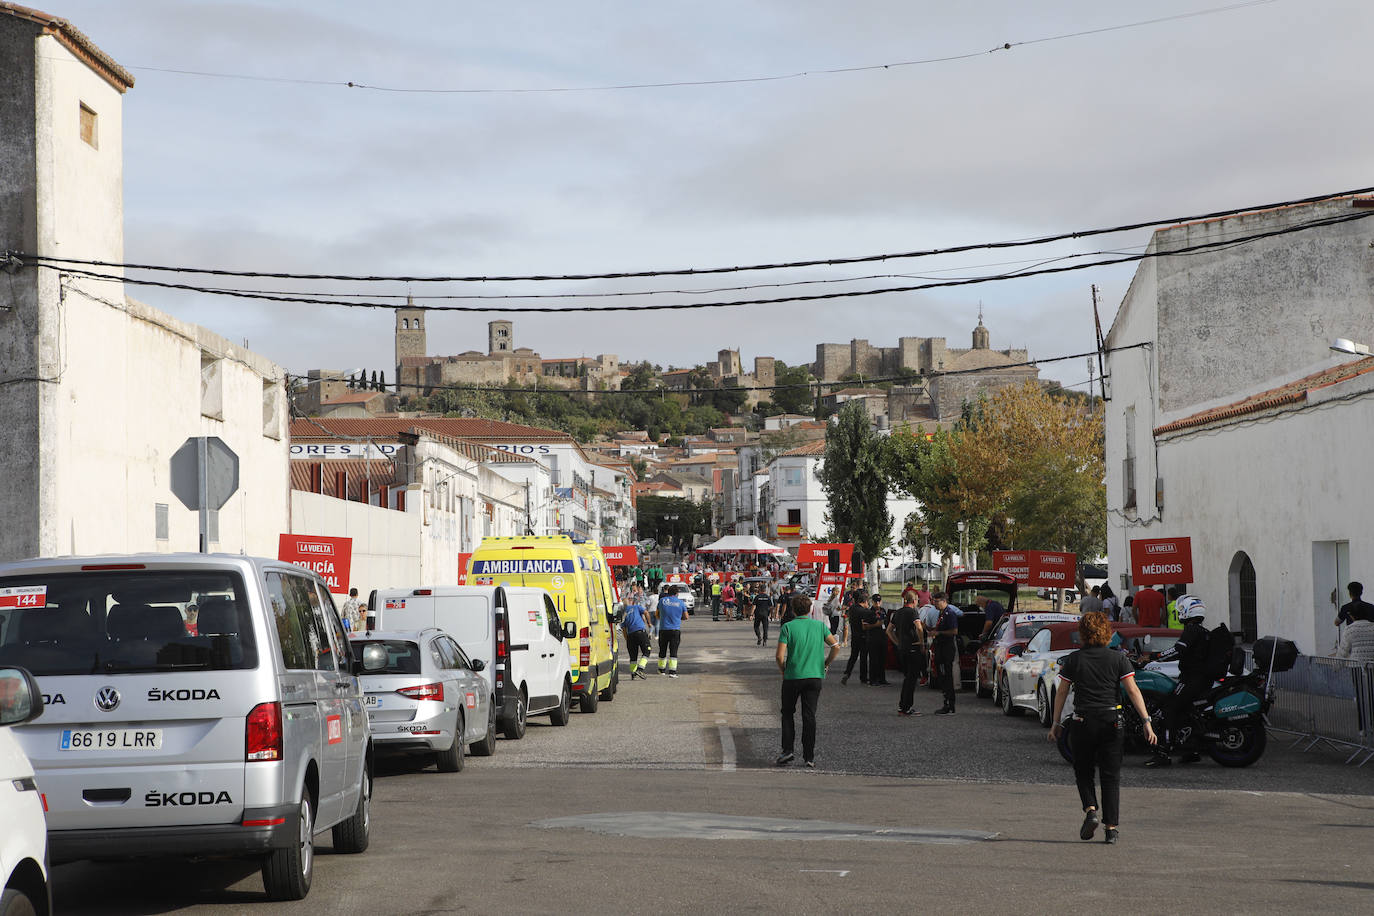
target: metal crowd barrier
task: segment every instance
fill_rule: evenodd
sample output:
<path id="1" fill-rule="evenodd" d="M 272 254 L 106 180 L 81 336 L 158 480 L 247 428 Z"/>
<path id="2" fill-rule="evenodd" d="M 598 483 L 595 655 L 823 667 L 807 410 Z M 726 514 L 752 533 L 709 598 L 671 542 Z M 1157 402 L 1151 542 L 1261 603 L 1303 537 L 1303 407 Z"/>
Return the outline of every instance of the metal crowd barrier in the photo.
<path id="1" fill-rule="evenodd" d="M 1273 673 L 1275 701 L 1266 719 L 1270 729 L 1292 733 L 1298 736 L 1292 747 L 1307 751 L 1319 745 L 1351 752 L 1346 762 L 1362 766 L 1374 757 L 1374 702 L 1374 663 L 1360 662 L 1328 657 L 1300 655 L 1291 671 Z"/>

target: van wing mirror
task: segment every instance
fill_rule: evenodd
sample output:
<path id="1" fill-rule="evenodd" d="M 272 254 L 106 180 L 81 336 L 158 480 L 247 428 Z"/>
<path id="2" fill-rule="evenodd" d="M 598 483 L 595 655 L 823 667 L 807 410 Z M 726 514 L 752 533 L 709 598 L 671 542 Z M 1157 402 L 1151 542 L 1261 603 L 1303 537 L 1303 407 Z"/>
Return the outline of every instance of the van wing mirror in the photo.
<path id="1" fill-rule="evenodd" d="M 575 621 L 568 621 L 563 624 L 562 634 L 565 639 L 576 639 L 578 636 L 578 630 Z"/>
<path id="2" fill-rule="evenodd" d="M 475 658 L 470 660 L 471 662 L 471 670 L 475 672 L 480 672 L 486 669 L 486 662 L 481 659 Z"/>
<path id="3" fill-rule="evenodd" d="M 44 706 L 41 690 L 35 678 L 26 669 L 15 667 L 0 668 L 0 726 L 10 726 L 24 723 L 36 718 L 42 713 Z"/>

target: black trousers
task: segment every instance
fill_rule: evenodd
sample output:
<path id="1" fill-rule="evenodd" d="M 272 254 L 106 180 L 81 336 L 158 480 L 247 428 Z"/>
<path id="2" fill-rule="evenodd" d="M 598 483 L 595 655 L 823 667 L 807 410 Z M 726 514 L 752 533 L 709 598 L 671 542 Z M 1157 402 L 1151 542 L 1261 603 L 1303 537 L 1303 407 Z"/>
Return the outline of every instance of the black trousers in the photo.
<path id="1" fill-rule="evenodd" d="M 756 612 L 753 618 L 753 624 L 756 637 L 766 643 L 768 638 L 770 621 L 766 614 L 761 616 Z"/>
<path id="2" fill-rule="evenodd" d="M 1167 752 L 1180 750 L 1185 742 L 1180 742 L 1180 730 L 1189 720 L 1193 703 L 1211 684 L 1204 679 L 1194 680 L 1180 680 L 1174 691 L 1169 697 L 1164 710 L 1166 746 L 1160 750 Z"/>
<path id="3" fill-rule="evenodd" d="M 661 629 L 659 633 L 659 659 L 677 658 L 681 635 L 681 631 L 676 629 Z"/>
<path id="4" fill-rule="evenodd" d="M 934 643 L 934 665 L 938 685 L 943 694 L 945 708 L 954 709 L 956 693 L 955 681 L 957 664 L 957 648 L 952 637 L 937 637 Z"/>
<path id="5" fill-rule="evenodd" d="M 818 678 L 808 679 L 784 679 L 782 683 L 782 753 L 793 753 L 795 744 L 795 713 L 798 700 L 801 704 L 803 760 L 814 760 L 816 729 L 816 713 L 823 680 Z"/>
<path id="6" fill-rule="evenodd" d="M 919 679 L 924 671 L 926 666 L 925 652 L 919 647 L 913 647 L 905 653 L 899 653 L 899 659 L 902 663 L 903 677 L 899 702 L 899 710 L 909 710 L 913 707 L 915 690 Z"/>
<path id="7" fill-rule="evenodd" d="M 1100 781 L 1102 798 L 1100 809 L 1102 822 L 1109 826 L 1119 825 L 1120 773 L 1123 759 L 1124 729 L 1120 712 L 1116 710 L 1086 710 L 1076 713 L 1070 724 L 1069 740 L 1073 755 L 1076 781 L 1083 809 L 1098 807 L 1095 778 Z"/>
<path id="8" fill-rule="evenodd" d="M 883 630 L 875 629 L 865 633 L 865 639 L 868 655 L 869 683 L 874 684 L 886 683 L 887 648 L 890 642 Z"/>
<path id="9" fill-rule="evenodd" d="M 644 629 L 630 632 L 625 637 L 625 642 L 628 648 L 629 656 L 632 665 L 634 665 L 641 654 L 647 658 L 651 657 L 651 648 L 648 630 Z"/>
<path id="10" fill-rule="evenodd" d="M 851 645 L 851 653 L 844 674 L 846 678 L 850 676 L 855 666 L 856 660 L 859 664 L 861 682 L 868 682 L 868 658 L 865 647 L 865 635 L 860 631 L 852 629 L 850 633 Z"/>

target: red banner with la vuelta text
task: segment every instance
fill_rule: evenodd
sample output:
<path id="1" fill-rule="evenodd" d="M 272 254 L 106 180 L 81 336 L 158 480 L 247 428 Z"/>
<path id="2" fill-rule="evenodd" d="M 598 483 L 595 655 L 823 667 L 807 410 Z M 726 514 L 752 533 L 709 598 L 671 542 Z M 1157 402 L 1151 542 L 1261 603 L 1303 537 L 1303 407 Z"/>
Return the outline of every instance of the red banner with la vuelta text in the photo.
<path id="1" fill-rule="evenodd" d="M 1130 540 L 1131 572 L 1133 582 L 1138 585 L 1173 584 L 1181 585 L 1193 582 L 1193 565 L 1191 553 L 1191 539 L 1187 537 Z"/>
<path id="2" fill-rule="evenodd" d="M 1075 553 L 1033 550 L 993 550 L 993 569 L 1014 576 L 1024 586 L 1039 588 L 1072 588 L 1076 582 L 1077 558 Z"/>
<path id="3" fill-rule="evenodd" d="M 343 538 L 286 534 L 280 534 L 278 559 L 298 565 L 318 574 L 326 580 L 329 591 L 334 594 L 347 594 L 350 575 L 352 538 Z"/>

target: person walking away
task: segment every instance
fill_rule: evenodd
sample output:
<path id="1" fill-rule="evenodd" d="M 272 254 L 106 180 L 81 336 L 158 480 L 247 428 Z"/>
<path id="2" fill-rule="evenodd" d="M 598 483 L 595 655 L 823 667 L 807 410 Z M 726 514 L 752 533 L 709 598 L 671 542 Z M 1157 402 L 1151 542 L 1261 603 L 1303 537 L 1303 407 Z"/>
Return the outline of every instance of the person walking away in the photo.
<path id="1" fill-rule="evenodd" d="M 824 613 L 828 620 L 831 634 L 838 636 L 841 623 L 843 617 L 840 600 L 842 591 L 838 587 L 832 590 L 824 605 Z"/>
<path id="2" fill-rule="evenodd" d="M 1133 625 L 1137 624 L 1137 619 L 1136 610 L 1134 606 L 1134 597 L 1128 594 L 1124 599 L 1119 617 L 1120 622 L 1124 624 Z"/>
<path id="3" fill-rule="evenodd" d="M 722 586 L 719 577 L 716 577 L 711 580 L 712 621 L 719 621 L 722 599 Z"/>
<path id="4" fill-rule="evenodd" d="M 1116 597 L 1110 586 L 1104 583 L 1099 590 L 1099 595 L 1102 605 L 1100 610 L 1107 615 L 1109 620 L 1113 622 L 1119 622 L 1120 616 L 1120 606 Z"/>
<path id="5" fill-rule="evenodd" d="M 885 686 L 889 683 L 886 678 L 888 639 L 886 635 L 886 616 L 878 593 L 871 595 L 870 605 L 864 618 L 865 645 L 868 651 L 869 686 Z"/>
<path id="6" fill-rule="evenodd" d="M 681 636 L 681 628 L 684 618 L 690 618 L 685 602 L 678 594 L 678 587 L 670 584 L 666 589 L 666 593 L 658 602 L 659 648 L 658 669 L 660 674 L 665 674 L 671 678 L 677 678 L 678 658 Z"/>
<path id="7" fill-rule="evenodd" d="M 783 678 L 781 692 L 781 752 L 775 762 L 777 766 L 785 766 L 795 759 L 795 708 L 800 701 L 802 724 L 802 749 L 805 766 L 815 768 L 816 716 L 819 698 L 826 670 L 838 652 L 838 642 L 823 622 L 810 618 L 807 607 L 793 607 L 794 618 L 783 625 L 778 635 L 776 661 Z M 798 604 L 809 601 L 803 595 L 793 599 Z"/>
<path id="8" fill-rule="evenodd" d="M 845 671 L 840 680 L 841 685 L 846 684 L 858 661 L 860 682 L 867 685 L 869 679 L 868 658 L 865 646 L 865 632 L 863 626 L 863 619 L 866 613 L 864 598 L 866 594 L 860 591 L 852 593 L 853 597 L 846 614 L 848 621 L 851 651 Z"/>
<path id="9" fill-rule="evenodd" d="M 647 571 L 646 576 L 649 590 L 657 592 L 663 584 L 665 578 L 664 573 L 659 563 L 655 562 Z"/>
<path id="10" fill-rule="evenodd" d="M 352 632 L 361 632 L 363 622 L 359 613 L 360 603 L 358 599 L 358 591 L 357 587 L 350 587 L 348 596 L 341 609 L 341 616 L 348 629 Z"/>
<path id="11" fill-rule="evenodd" d="M 770 620 L 774 607 L 774 600 L 768 589 L 765 587 L 758 590 L 753 603 L 753 623 L 757 645 L 766 645 L 768 640 Z"/>
<path id="12" fill-rule="evenodd" d="M 1158 746 L 1152 758 L 1144 764 L 1148 767 L 1170 766 L 1172 753 L 1182 752 L 1182 763 L 1192 763 L 1202 759 L 1194 748 L 1183 746 L 1190 742 L 1193 736 L 1181 736 L 1181 728 L 1188 720 L 1194 700 L 1211 686 L 1212 679 L 1209 675 L 1209 634 L 1205 627 L 1206 607 L 1197 596 L 1183 594 L 1174 601 L 1177 616 L 1183 623 L 1183 629 L 1174 646 L 1153 659 L 1158 662 L 1179 661 L 1179 681 L 1166 703 L 1164 741 Z"/>
<path id="13" fill-rule="evenodd" d="M 626 605 L 621 624 L 629 654 L 631 669 L 631 680 L 645 678 L 644 670 L 647 666 L 651 653 L 647 612 L 642 603 L 642 596 L 637 591 L 631 595 L 631 601 Z"/>
<path id="14" fill-rule="evenodd" d="M 739 614 L 742 619 L 752 619 L 753 590 L 749 587 L 745 585 L 741 585 L 737 590 L 737 598 L 739 610 Z"/>
<path id="15" fill-rule="evenodd" d="M 915 690 L 918 679 L 925 668 L 924 633 L 916 606 L 916 595 L 914 590 L 904 598 L 902 607 L 893 614 L 888 627 L 888 637 L 897 647 L 898 657 L 903 676 L 898 706 L 898 714 L 909 717 L 921 715 L 913 708 Z"/>
<path id="16" fill-rule="evenodd" d="M 1079 609 L 1080 616 L 1084 614 L 1102 610 L 1102 601 L 1100 597 L 1100 586 L 1092 586 L 1090 592 L 1084 596 L 1080 602 Z"/>
<path id="17" fill-rule="evenodd" d="M 1153 627 L 1161 627 L 1163 609 L 1165 603 L 1163 595 L 1155 589 L 1146 587 L 1138 590 L 1134 596 L 1134 604 L 1136 620 L 1140 626 Z"/>
<path id="18" fill-rule="evenodd" d="M 944 705 L 934 714 L 939 715 L 955 715 L 955 669 L 958 663 L 957 648 L 958 616 L 949 604 L 944 591 L 937 591 L 932 596 L 933 605 L 939 613 L 934 627 L 933 654 L 933 667 L 937 677 L 937 682 L 944 696 Z"/>
<path id="19" fill-rule="evenodd" d="M 726 620 L 739 619 L 736 606 L 736 596 L 734 584 L 728 580 L 722 588 L 721 595 L 721 603 L 723 615 Z"/>
<path id="20" fill-rule="evenodd" d="M 1056 742 L 1063 727 L 1063 711 L 1070 688 L 1075 694 L 1075 707 L 1069 738 L 1073 754 L 1076 783 L 1085 815 L 1079 833 L 1081 840 L 1091 839 L 1100 823 L 1105 827 L 1104 839 L 1109 845 L 1118 841 L 1120 777 L 1124 743 L 1121 691 L 1125 690 L 1126 697 L 1143 722 L 1146 740 L 1153 745 L 1157 741 L 1143 697 L 1135 681 L 1133 666 L 1125 654 L 1107 647 L 1114 633 L 1104 612 L 1091 612 L 1081 617 L 1078 629 L 1082 648 L 1066 657 L 1059 670 L 1060 689 L 1056 690 L 1052 726 L 1047 740 Z M 1101 787 L 1101 807 L 1099 812 L 1095 776 Z"/>

